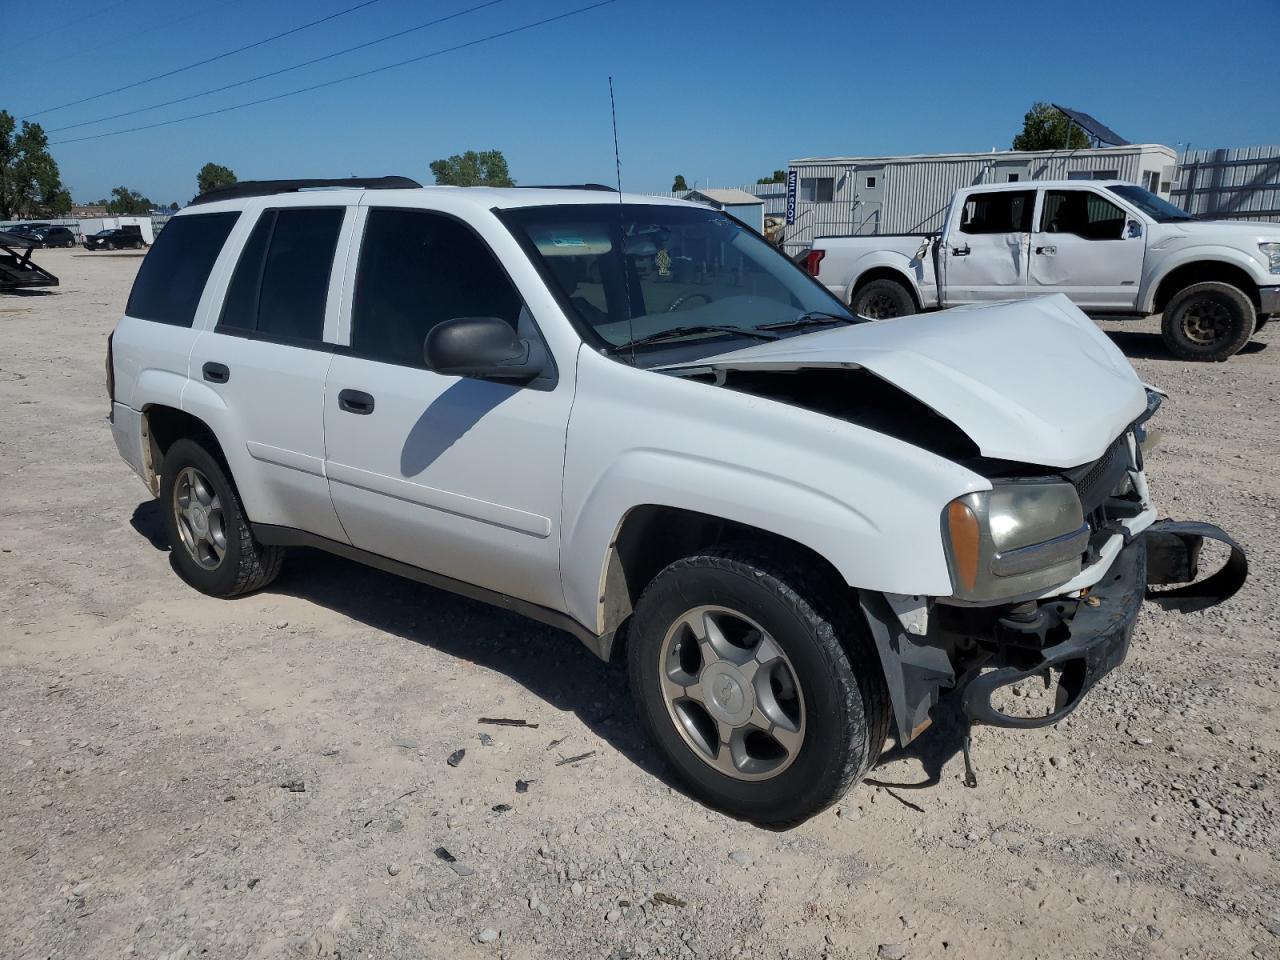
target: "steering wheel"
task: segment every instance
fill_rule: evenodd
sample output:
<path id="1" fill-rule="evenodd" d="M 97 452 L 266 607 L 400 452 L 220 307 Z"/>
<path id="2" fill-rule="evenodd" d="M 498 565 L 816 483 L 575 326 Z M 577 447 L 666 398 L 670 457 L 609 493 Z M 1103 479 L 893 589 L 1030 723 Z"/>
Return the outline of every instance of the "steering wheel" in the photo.
<path id="1" fill-rule="evenodd" d="M 675 312 L 688 302 L 694 298 L 701 298 L 704 304 L 708 304 L 712 301 L 709 295 L 697 291 L 680 296 L 669 305 L 666 312 L 671 313 Z"/>

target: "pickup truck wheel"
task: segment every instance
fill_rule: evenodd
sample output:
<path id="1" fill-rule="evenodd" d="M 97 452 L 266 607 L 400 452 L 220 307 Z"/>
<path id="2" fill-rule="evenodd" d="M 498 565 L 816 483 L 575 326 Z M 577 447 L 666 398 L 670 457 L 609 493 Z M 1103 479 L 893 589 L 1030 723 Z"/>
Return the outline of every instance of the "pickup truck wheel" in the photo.
<path id="1" fill-rule="evenodd" d="M 184 438 L 175 441 L 163 459 L 160 498 L 174 566 L 184 581 L 201 592 L 218 597 L 230 597 L 263 588 L 278 576 L 284 552 L 280 547 L 257 544 L 238 497 L 223 466 L 200 443 Z"/>
<path id="2" fill-rule="evenodd" d="M 910 315 L 916 313 L 914 301 L 909 291 L 898 282 L 886 279 L 878 279 L 870 282 L 855 292 L 850 308 L 856 315 L 876 320 Z"/>
<path id="3" fill-rule="evenodd" d="M 645 727 L 692 793 L 708 804 L 758 823 L 783 826 L 804 820 L 838 800 L 876 761 L 888 732 L 889 710 L 881 668 L 866 630 L 844 599 L 844 583 L 826 584 L 809 569 L 748 548 L 726 548 L 679 560 L 659 573 L 638 600 L 627 644 L 631 689 Z"/>
<path id="4" fill-rule="evenodd" d="M 1164 310 L 1162 321 L 1162 338 L 1169 351 L 1181 359 L 1200 361 L 1224 361 L 1238 352 L 1247 342 L 1255 330 L 1256 312 L 1253 304 L 1245 293 L 1231 285 L 1219 282 L 1205 282 L 1191 285 L 1174 295 Z"/>

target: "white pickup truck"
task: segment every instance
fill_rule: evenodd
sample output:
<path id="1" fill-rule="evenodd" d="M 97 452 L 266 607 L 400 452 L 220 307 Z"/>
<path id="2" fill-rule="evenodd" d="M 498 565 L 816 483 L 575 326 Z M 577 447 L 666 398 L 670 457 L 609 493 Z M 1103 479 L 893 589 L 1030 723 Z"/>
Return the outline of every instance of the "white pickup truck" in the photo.
<path id="1" fill-rule="evenodd" d="M 975 186 L 956 192 L 941 232 L 929 235 L 885 235 L 817 238 L 804 262 L 809 272 L 859 315 L 877 319 L 966 304 L 1062 293 L 1090 315 L 1141 317 L 1161 313 L 1163 340 L 1172 354 L 1187 360 L 1223 361 L 1238 352 L 1271 315 L 1280 313 L 1280 225 L 1251 222 L 1200 221 L 1141 187 L 1120 181 L 1037 181 Z"/>

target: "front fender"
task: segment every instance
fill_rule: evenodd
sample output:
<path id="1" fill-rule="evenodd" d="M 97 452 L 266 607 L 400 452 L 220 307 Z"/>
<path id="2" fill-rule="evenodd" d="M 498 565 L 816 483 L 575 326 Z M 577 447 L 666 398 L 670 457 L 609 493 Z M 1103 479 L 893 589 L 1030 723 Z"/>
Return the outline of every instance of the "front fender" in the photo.
<path id="1" fill-rule="evenodd" d="M 1160 256 L 1146 280 L 1141 302 L 1144 312 L 1154 313 L 1156 295 L 1162 283 L 1173 271 L 1188 265 L 1198 263 L 1224 263 L 1240 269 L 1248 274 L 1256 286 L 1263 286 L 1274 281 L 1274 276 L 1268 281 L 1268 275 L 1263 272 L 1259 262 L 1244 252 L 1233 247 L 1220 245 L 1198 245 Z"/>

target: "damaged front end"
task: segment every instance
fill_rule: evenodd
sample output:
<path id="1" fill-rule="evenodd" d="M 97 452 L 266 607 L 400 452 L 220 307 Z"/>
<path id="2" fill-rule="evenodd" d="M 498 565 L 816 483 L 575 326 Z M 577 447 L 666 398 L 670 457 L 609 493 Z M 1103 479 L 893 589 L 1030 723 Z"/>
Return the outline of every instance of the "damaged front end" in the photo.
<path id="1" fill-rule="evenodd" d="M 1083 524 L 1073 530 L 1075 516 L 1055 518 L 1066 534 L 1003 552 L 984 526 L 972 553 L 979 559 L 968 565 L 952 560 L 958 595 L 934 600 L 860 592 L 860 600 L 885 668 L 900 741 L 904 745 L 928 727 L 940 696 L 950 688 L 970 722 L 1024 729 L 1053 725 L 1071 712 L 1102 677 L 1124 661 L 1143 600 L 1186 613 L 1224 601 L 1238 591 L 1247 578 L 1247 561 L 1242 547 L 1211 523 L 1158 520 L 1148 501 L 1142 458 L 1143 425 L 1160 403 L 1154 392 L 1145 414 L 1116 439 L 1098 461 L 1062 472 L 1051 479 L 1069 483 L 1078 497 Z M 1201 552 L 1206 539 L 1225 545 L 1228 557 L 1217 571 L 1199 580 Z M 1029 570 L 1053 572 L 1060 585 L 1028 597 L 1017 588 L 1035 584 L 1017 579 Z M 1026 693 L 1038 680 L 1053 694 L 1047 703 Z M 966 497 L 976 511 L 984 506 Z M 1001 581 L 1009 587 L 1001 599 Z"/>

